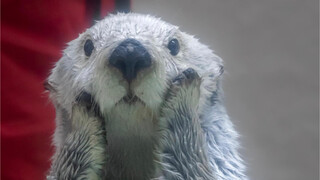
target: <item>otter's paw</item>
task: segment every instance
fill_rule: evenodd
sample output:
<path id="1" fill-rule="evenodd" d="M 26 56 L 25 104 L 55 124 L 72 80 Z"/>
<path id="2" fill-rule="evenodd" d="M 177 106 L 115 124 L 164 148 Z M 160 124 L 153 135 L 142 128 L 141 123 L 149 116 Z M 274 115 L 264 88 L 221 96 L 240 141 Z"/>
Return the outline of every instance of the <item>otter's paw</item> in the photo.
<path id="1" fill-rule="evenodd" d="M 91 111 L 95 113 L 96 114 L 94 115 L 101 116 L 101 114 L 99 108 L 99 107 L 95 101 L 92 95 L 84 91 L 80 93 L 77 97 L 75 101 L 75 103 L 83 106 L 86 107 L 87 111 Z"/>
<path id="2" fill-rule="evenodd" d="M 169 92 L 167 96 L 167 101 L 171 103 L 183 103 L 183 104 L 192 106 L 194 108 L 198 105 L 199 101 L 200 93 L 200 89 L 201 79 L 197 72 L 193 69 L 192 68 L 188 68 L 180 74 L 177 77 L 173 79 Z"/>
<path id="3" fill-rule="evenodd" d="M 96 135 L 100 134 L 105 130 L 101 127 L 104 127 L 104 122 L 102 118 L 96 113 L 92 107 L 82 101 L 76 101 L 73 105 L 72 109 L 71 120 L 71 125 L 72 131 L 81 131 L 84 133 L 88 133 L 91 135 Z"/>
<path id="4" fill-rule="evenodd" d="M 197 83 L 198 81 L 198 84 L 201 80 L 200 77 L 196 71 L 192 68 L 189 68 L 183 71 L 183 72 L 173 79 L 172 84 L 175 86 L 183 86 L 183 85 L 187 86 L 193 83 L 193 82 Z"/>

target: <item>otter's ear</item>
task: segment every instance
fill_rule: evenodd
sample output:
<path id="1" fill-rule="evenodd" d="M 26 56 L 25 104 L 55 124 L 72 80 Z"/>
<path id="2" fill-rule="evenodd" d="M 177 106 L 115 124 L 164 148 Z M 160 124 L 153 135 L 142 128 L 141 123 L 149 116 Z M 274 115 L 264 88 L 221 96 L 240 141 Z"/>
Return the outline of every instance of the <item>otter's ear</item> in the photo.
<path id="1" fill-rule="evenodd" d="M 217 65 L 217 67 L 218 69 L 215 74 L 216 78 L 217 78 L 221 77 L 224 72 L 224 65 L 222 64 L 221 64 Z"/>
<path id="2" fill-rule="evenodd" d="M 43 83 L 45 90 L 46 90 L 50 92 L 51 93 L 57 92 L 56 91 L 56 89 L 54 87 L 54 83 L 53 83 L 48 80 L 47 80 Z"/>

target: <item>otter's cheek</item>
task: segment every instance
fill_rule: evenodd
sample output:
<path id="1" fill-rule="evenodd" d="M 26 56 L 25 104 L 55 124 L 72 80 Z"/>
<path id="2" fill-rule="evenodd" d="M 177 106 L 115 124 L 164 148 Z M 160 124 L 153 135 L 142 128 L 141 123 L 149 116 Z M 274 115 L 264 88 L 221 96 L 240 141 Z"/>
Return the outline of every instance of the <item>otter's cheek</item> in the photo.
<path id="1" fill-rule="evenodd" d="M 134 88 L 134 92 L 145 104 L 145 105 L 154 110 L 157 110 L 160 106 L 163 100 L 164 94 L 167 88 L 166 75 L 166 74 L 165 70 L 160 67 L 159 65 L 154 67 L 154 69 L 146 74 Z"/>

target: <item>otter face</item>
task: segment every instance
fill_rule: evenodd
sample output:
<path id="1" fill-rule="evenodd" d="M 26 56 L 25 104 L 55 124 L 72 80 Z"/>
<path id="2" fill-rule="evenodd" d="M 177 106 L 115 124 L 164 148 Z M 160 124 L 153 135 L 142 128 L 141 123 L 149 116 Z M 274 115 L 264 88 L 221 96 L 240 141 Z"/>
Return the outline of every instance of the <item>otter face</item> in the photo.
<path id="1" fill-rule="evenodd" d="M 172 25 L 153 17 L 131 13 L 129 14 L 119 14 L 109 16 L 102 20 L 82 34 L 75 40 L 69 43 L 67 48 L 64 52 L 63 56 L 56 65 L 51 74 L 48 81 L 52 88 L 51 95 L 54 103 L 70 112 L 72 103 L 80 93 L 86 92 L 91 95 L 99 106 L 102 113 L 107 114 L 120 104 L 125 104 L 129 106 L 142 105 L 153 111 L 158 111 L 169 86 L 169 82 L 180 72 L 190 67 L 194 68 L 203 79 L 202 92 L 204 94 L 214 91 L 216 87 L 216 78 L 221 74 L 222 62 L 210 49 L 199 43 L 196 39 L 189 35 L 179 31 L 178 27 Z"/>

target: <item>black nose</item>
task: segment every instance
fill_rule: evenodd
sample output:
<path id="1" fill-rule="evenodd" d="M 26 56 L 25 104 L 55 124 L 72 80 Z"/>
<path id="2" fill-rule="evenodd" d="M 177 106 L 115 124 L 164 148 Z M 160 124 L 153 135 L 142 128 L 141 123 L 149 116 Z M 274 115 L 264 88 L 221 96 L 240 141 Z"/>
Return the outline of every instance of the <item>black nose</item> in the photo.
<path id="1" fill-rule="evenodd" d="M 140 42 L 134 39 L 126 39 L 117 47 L 115 49 L 112 53 L 109 59 L 109 63 L 121 71 L 125 79 L 127 79 L 129 82 L 136 77 L 138 72 L 143 69 L 149 67 L 151 64 L 151 59 L 150 55 Z"/>

